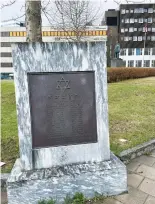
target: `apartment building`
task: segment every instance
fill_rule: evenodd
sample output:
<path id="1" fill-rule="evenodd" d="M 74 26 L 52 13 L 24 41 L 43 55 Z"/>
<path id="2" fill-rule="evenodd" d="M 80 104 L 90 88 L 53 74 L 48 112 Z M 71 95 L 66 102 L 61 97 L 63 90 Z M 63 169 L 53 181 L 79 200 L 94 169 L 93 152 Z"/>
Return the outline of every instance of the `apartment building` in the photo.
<path id="1" fill-rule="evenodd" d="M 126 67 L 155 67 L 155 4 L 124 4 L 120 5 L 120 22 L 119 31 L 120 35 L 119 37 L 121 48 L 120 58 L 122 58 L 125 62 L 126 60 Z"/>
<path id="2" fill-rule="evenodd" d="M 10 74 L 13 73 L 12 62 L 12 52 L 11 43 L 18 42 L 26 42 L 26 28 L 24 27 L 19 27 L 15 26 L 7 27 L 3 26 L 5 27 L 1 27 L 1 31 L 0 32 L 1 36 L 0 41 L 1 39 L 0 52 L 1 72 L 1 73 L 5 74 L 6 73 Z M 76 35 L 74 31 L 69 31 L 65 32 L 61 30 L 55 30 L 50 28 L 52 27 L 43 27 L 42 30 L 43 42 L 49 42 L 64 41 L 68 41 L 69 39 L 74 40 L 75 36 Z M 107 37 L 107 26 L 88 26 L 86 30 L 82 32 L 82 40 L 85 41 L 106 41 Z"/>

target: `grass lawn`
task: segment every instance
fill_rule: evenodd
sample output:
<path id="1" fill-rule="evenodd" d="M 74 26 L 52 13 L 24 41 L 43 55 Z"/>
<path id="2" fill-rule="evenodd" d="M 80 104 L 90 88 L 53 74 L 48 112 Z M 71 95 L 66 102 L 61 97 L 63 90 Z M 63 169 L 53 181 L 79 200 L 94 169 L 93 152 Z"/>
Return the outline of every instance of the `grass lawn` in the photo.
<path id="1" fill-rule="evenodd" d="M 113 83 L 108 85 L 109 107 L 109 112 L 110 134 L 111 150 L 118 155 L 122 151 L 126 149 L 130 148 L 154 138 L 155 138 L 155 77 L 146 78 L 140 79 L 130 80 L 117 83 Z M 120 139 L 126 139 L 128 142 L 120 142 Z"/>
<path id="2" fill-rule="evenodd" d="M 115 83 L 108 84 L 109 102 L 109 115 L 110 131 L 111 149 L 115 154 L 119 154 L 123 150 L 135 146 L 151 139 L 155 138 L 155 77 L 131 80 Z M 13 81 L 1 81 L 2 99 L 2 131 L 1 150 L 2 154 L 0 159 L 8 164 L 2 168 L 2 172 L 9 172 L 14 164 L 15 160 L 18 156 L 18 144 L 16 112 L 15 101 L 14 86 Z M 125 139 L 127 142 L 121 142 L 120 139 Z"/>

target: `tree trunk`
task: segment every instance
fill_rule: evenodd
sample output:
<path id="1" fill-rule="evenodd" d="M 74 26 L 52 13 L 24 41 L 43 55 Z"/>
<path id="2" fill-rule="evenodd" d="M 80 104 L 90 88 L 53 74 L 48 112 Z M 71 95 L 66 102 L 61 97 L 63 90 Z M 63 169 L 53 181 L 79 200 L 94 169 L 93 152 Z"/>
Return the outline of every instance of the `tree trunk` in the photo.
<path id="1" fill-rule="evenodd" d="M 42 42 L 42 28 L 41 11 L 41 1 L 36 1 L 26 0 L 26 7 L 25 5 L 26 11 L 26 20 L 25 18 L 26 24 L 26 28 L 27 36 L 26 41 L 29 42 Z"/>

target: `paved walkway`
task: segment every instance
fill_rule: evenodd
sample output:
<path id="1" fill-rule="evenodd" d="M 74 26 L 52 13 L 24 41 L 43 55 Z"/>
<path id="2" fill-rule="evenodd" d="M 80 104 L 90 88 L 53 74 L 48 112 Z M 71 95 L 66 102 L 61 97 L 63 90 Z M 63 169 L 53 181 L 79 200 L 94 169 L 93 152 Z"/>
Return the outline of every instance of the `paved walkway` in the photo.
<path id="1" fill-rule="evenodd" d="M 103 201 L 101 201 L 97 203 L 110 204 L 155 204 L 155 150 L 149 155 L 147 155 L 141 156 L 133 160 L 127 165 L 128 173 L 128 187 L 129 193 L 127 194 L 117 196 L 113 198 L 109 198 Z M 2 197 L 1 204 L 7 204 L 7 201 L 6 192 L 2 192 Z"/>

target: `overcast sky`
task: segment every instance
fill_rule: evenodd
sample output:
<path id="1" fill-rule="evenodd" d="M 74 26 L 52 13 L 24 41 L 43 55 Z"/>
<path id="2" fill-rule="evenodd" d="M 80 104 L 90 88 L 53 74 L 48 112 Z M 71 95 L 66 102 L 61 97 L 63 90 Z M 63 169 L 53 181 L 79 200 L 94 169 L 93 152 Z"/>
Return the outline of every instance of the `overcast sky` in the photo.
<path id="1" fill-rule="evenodd" d="M 15 2 L 13 5 L 6 7 L 1 10 L 1 22 L 2 22 L 9 19 L 14 18 L 23 14 L 24 14 L 24 7 L 25 1 L 23 0 L 16 0 L 16 4 Z M 101 21 L 104 15 L 104 12 L 109 9 L 118 9 L 119 5 L 113 2 L 115 1 L 111 0 L 106 0 L 106 3 L 105 0 L 93 0 L 92 3 L 93 3 L 95 7 L 100 7 L 100 12 L 98 20 L 94 23 L 97 25 L 100 24 Z M 42 16 L 43 24 L 43 26 L 45 26 L 49 25 L 48 21 L 45 16 Z M 0 0 L 0 5 L 5 4 L 8 2 L 12 1 L 14 0 Z M 149 3 L 150 2 L 155 3 L 155 0 L 146 0 L 145 3 Z M 133 1 L 131 0 L 131 2 L 137 2 L 135 3 L 142 2 L 142 0 L 137 0 Z M 18 19 L 18 21 L 24 21 L 24 18 L 20 18 L 22 19 Z M 118 0 L 118 2 L 124 3 L 125 1 Z"/>

